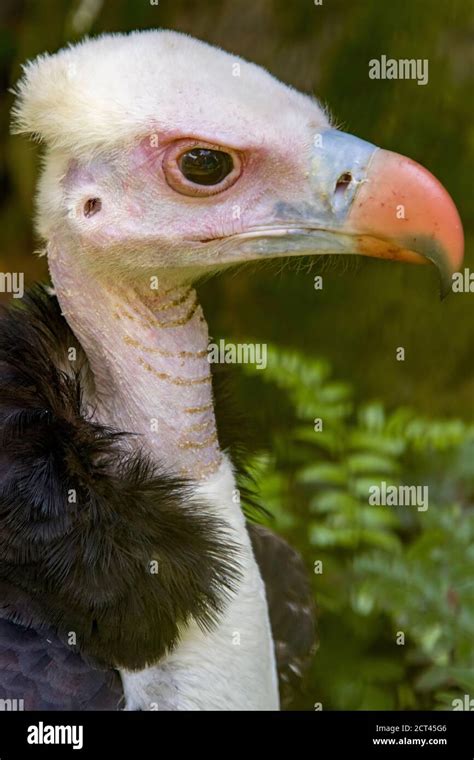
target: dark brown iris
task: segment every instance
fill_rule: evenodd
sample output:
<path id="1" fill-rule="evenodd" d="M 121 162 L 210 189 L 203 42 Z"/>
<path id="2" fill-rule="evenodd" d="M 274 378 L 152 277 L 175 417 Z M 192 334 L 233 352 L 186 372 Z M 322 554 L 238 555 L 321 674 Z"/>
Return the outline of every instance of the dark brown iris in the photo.
<path id="1" fill-rule="evenodd" d="M 233 161 L 231 156 L 227 153 L 221 151 L 201 148 L 195 148 L 183 154 L 178 162 L 182 173 L 187 180 L 196 184 L 208 186 L 218 184 L 233 170 Z"/>

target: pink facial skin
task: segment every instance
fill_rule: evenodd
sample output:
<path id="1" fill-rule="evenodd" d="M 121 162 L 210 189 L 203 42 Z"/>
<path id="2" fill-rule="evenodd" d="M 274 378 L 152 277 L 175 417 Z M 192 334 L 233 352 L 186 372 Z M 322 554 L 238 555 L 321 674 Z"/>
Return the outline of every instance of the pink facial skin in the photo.
<path id="1" fill-rule="evenodd" d="M 271 144 L 272 134 L 266 142 L 260 139 L 245 146 L 237 139 L 235 147 L 194 136 L 152 131 L 128 149 L 104 158 L 98 158 L 81 167 L 72 161 L 62 183 L 68 208 L 72 208 L 70 236 L 78 239 L 85 254 L 89 252 L 94 271 L 103 262 L 109 270 L 126 271 L 130 274 L 146 269 L 150 273 L 164 268 L 214 266 L 219 265 L 218 256 L 207 245 L 208 241 L 218 241 L 240 233 L 271 220 L 274 216 L 274 208 L 281 198 L 294 198 L 304 200 L 306 164 L 309 142 L 302 124 L 300 137 L 301 153 L 298 144 L 280 146 L 280 150 L 276 152 Z M 231 154 L 234 160 L 234 170 L 217 193 L 213 188 L 193 189 L 177 172 L 176 160 L 181 153 L 195 145 L 220 149 Z M 100 198 L 101 212 L 89 218 L 84 217 L 85 203 L 92 198 Z M 133 255 L 133 250 L 142 251 L 139 263 Z"/>
<path id="2" fill-rule="evenodd" d="M 79 164 L 72 160 L 62 182 L 68 220 L 50 237 L 49 254 L 50 270 L 63 311 L 89 357 L 95 383 L 97 418 L 119 429 L 136 433 L 133 445 L 142 446 L 176 475 L 201 479 L 217 469 L 221 456 L 216 434 L 207 350 L 208 329 L 189 283 L 205 270 L 220 267 L 223 247 L 259 227 L 273 229 L 288 222 L 308 232 L 323 232 L 330 241 L 332 233 L 359 252 L 390 258 L 420 259 L 416 246 L 418 238 L 440 244 L 440 254 L 452 269 L 462 261 L 462 232 L 456 210 L 446 192 L 426 170 L 405 158 L 375 148 L 365 179 L 358 188 L 346 219 L 333 230 L 313 220 L 314 194 L 335 191 L 308 180 L 313 126 L 309 118 L 293 124 L 292 141 L 283 140 L 281 129 L 252 136 L 237 133 L 225 144 L 208 133 L 153 130 L 126 149 Z M 233 168 L 220 187 L 192 188 L 179 169 L 179 156 L 196 146 L 227 152 L 233 159 Z M 275 255 L 285 255 L 285 230 L 276 239 Z M 407 215 L 401 222 L 394 210 L 401 203 Z M 281 208 L 295 214 L 295 219 L 283 219 Z"/>

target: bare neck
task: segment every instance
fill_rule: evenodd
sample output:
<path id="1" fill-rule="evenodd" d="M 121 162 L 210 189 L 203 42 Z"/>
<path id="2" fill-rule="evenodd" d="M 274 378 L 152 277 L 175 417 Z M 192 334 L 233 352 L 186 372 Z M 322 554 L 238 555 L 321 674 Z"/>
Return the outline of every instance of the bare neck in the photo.
<path id="1" fill-rule="evenodd" d="M 207 358 L 208 330 L 193 290 L 160 282 L 159 291 L 141 290 L 92 277 L 82 264 L 80 253 L 49 245 L 50 271 L 63 313 L 87 355 L 94 378 L 95 390 L 91 403 L 96 421 L 139 435 L 131 436 L 132 444 L 145 449 L 168 473 L 203 481 L 196 485 L 196 492 L 207 504 L 208 509 L 222 518 L 235 542 L 240 546 L 239 560 L 243 579 L 214 630 L 205 633 L 193 622 L 183 631 L 181 640 L 171 654 L 155 665 L 138 672 L 121 671 L 127 709 L 183 709 L 278 709 L 278 695 L 273 647 L 264 588 L 253 554 L 242 511 L 234 498 L 235 482 L 230 464 L 220 452 L 216 435 L 210 368 Z"/>
<path id="2" fill-rule="evenodd" d="M 151 289 L 147 281 L 141 289 L 91 277 L 78 257 L 50 245 L 49 254 L 50 272 L 62 311 L 88 357 L 95 383 L 95 417 L 102 423 L 139 436 L 133 439 L 134 444 L 146 450 L 170 474 L 202 480 L 217 471 L 222 459 L 217 439 L 214 413 L 210 367 L 207 356 L 208 329 L 193 288 L 173 285 L 160 278 L 158 290 Z"/>

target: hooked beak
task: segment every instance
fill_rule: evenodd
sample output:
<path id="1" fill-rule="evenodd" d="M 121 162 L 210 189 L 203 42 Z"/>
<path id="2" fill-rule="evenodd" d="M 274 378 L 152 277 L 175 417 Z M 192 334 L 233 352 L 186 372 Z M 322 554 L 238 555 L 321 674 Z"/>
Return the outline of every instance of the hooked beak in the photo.
<path id="1" fill-rule="evenodd" d="M 304 203 L 281 202 L 276 205 L 271 223 L 234 236 L 239 239 L 238 259 L 310 254 L 355 254 L 420 263 L 433 262 L 439 270 L 443 297 L 450 290 L 452 275 L 462 264 L 464 243 L 462 225 L 456 208 L 448 193 L 433 175 L 416 162 L 395 153 L 381 149 L 352 135 L 331 129 L 316 135 L 309 173 L 309 190 Z"/>

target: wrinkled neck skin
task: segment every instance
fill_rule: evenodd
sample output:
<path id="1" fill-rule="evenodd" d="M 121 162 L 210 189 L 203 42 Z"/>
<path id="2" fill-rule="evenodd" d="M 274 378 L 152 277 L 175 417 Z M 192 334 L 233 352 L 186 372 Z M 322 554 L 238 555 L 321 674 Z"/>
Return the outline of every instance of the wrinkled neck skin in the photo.
<path id="1" fill-rule="evenodd" d="M 192 621 L 182 633 L 181 640 L 172 653 L 156 664 L 139 672 L 121 671 L 127 710 L 278 710 L 278 691 L 273 647 L 264 586 L 254 558 L 241 508 L 234 497 L 236 486 L 230 462 L 219 449 L 213 406 L 210 366 L 207 357 L 208 329 L 193 289 L 176 283 L 164 276 L 159 278 L 159 290 L 150 289 L 148 280 L 142 287 L 91 275 L 83 257 L 62 241 L 52 240 L 47 247 L 51 278 L 63 313 L 85 352 L 93 375 L 94 391 L 88 402 L 95 421 L 134 434 L 124 439 L 125 445 L 144 451 L 168 474 L 195 481 L 195 496 L 224 522 L 240 548 L 239 559 L 243 579 L 214 630 L 204 633 Z"/>
<path id="2" fill-rule="evenodd" d="M 158 278 L 158 289 L 152 289 L 148 280 L 141 286 L 90 277 L 84 262 L 54 245 L 49 246 L 50 272 L 63 313 L 87 355 L 94 379 L 97 413 L 100 421 L 136 435 L 134 445 L 142 448 L 164 467 L 166 473 L 195 480 L 204 480 L 219 469 L 222 459 L 217 439 L 213 403 L 211 375 L 207 349 L 208 329 L 195 292 L 191 287 L 174 284 L 164 276 Z"/>

